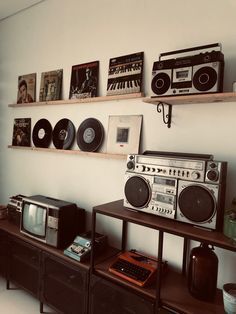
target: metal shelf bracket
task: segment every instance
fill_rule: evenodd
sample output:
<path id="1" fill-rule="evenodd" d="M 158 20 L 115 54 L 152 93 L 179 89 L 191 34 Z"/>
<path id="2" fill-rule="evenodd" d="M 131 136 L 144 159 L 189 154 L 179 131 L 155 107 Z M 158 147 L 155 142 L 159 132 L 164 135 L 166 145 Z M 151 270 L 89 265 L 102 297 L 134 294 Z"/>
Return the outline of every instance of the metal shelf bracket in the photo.
<path id="1" fill-rule="evenodd" d="M 167 125 L 168 128 L 172 127 L 171 126 L 172 110 L 172 105 L 168 104 L 165 104 L 167 107 L 168 105 L 168 112 L 169 113 L 165 114 L 165 108 L 164 104 L 165 103 L 159 102 L 157 105 L 157 112 L 160 113 L 162 112 L 163 118 L 162 116 L 163 120 L 163 123 Z"/>

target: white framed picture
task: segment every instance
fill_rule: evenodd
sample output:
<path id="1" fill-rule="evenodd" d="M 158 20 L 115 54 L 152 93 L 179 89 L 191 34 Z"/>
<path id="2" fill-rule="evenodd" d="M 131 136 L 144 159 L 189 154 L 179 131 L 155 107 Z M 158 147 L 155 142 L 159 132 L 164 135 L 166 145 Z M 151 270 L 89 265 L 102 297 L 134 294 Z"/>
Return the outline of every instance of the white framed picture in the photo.
<path id="1" fill-rule="evenodd" d="M 107 148 L 107 153 L 122 154 L 138 154 L 139 152 L 140 141 L 142 121 L 143 115 L 109 115 L 108 129 Z"/>

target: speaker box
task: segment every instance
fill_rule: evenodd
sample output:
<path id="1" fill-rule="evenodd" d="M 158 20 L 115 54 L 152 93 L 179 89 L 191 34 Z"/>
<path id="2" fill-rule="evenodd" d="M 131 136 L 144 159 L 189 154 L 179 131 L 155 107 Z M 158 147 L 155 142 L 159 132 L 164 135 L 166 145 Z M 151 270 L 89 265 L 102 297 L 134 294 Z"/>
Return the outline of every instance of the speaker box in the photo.
<path id="1" fill-rule="evenodd" d="M 218 184 L 204 183 L 196 183 L 188 181 L 179 180 L 178 190 L 177 207 L 176 216 L 176 220 L 192 224 L 196 226 L 200 226 L 211 229 L 215 229 L 221 232 L 223 224 L 223 217 L 225 194 L 225 185 Z"/>

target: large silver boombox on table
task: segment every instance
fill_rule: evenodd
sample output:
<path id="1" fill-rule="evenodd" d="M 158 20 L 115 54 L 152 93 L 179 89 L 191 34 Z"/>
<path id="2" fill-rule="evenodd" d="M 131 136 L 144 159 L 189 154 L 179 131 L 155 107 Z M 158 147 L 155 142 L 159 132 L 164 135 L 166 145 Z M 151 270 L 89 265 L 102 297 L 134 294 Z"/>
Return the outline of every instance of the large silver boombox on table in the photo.
<path id="1" fill-rule="evenodd" d="M 227 162 L 219 161 L 215 161 L 212 155 L 157 152 L 147 152 L 142 155 L 128 154 L 127 163 L 127 167 L 125 175 L 124 198 L 124 206 L 136 210 L 188 223 L 206 228 L 218 230 L 222 230 L 225 195 Z"/>

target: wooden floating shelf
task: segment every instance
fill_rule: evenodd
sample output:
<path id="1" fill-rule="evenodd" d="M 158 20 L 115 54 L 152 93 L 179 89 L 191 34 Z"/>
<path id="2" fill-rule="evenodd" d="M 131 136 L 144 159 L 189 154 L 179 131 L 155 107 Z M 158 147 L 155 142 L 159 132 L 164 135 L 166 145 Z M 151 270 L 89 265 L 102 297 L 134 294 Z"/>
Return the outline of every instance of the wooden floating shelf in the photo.
<path id="1" fill-rule="evenodd" d="M 202 103 L 226 102 L 236 102 L 236 93 L 234 92 L 228 92 L 226 93 L 212 93 L 204 94 L 188 95 L 170 96 L 156 97 L 150 98 L 152 97 L 147 97 L 143 98 L 143 102 L 152 104 L 157 105 L 161 103 L 169 105 L 178 105 Z"/>
<path id="2" fill-rule="evenodd" d="M 67 150 L 52 148 L 46 148 L 32 147 L 18 146 L 8 145 L 8 148 L 24 150 L 40 151 L 44 152 L 61 153 L 72 154 L 88 156 L 93 157 L 108 158 L 124 160 L 127 158 L 127 155 L 121 154 L 114 154 L 99 152 L 88 152 L 76 150 Z"/>
<path id="3" fill-rule="evenodd" d="M 142 98 L 145 95 L 142 93 L 134 93 L 132 94 L 116 95 L 96 97 L 87 98 L 79 99 L 75 99 L 59 100 L 51 101 L 37 102 L 29 103 L 13 104 L 9 104 L 8 107 L 15 107 L 13 108 L 22 107 L 33 107 L 38 106 L 57 105 L 75 104 L 88 103 L 100 102 L 109 101 L 116 101 L 128 99 Z"/>

